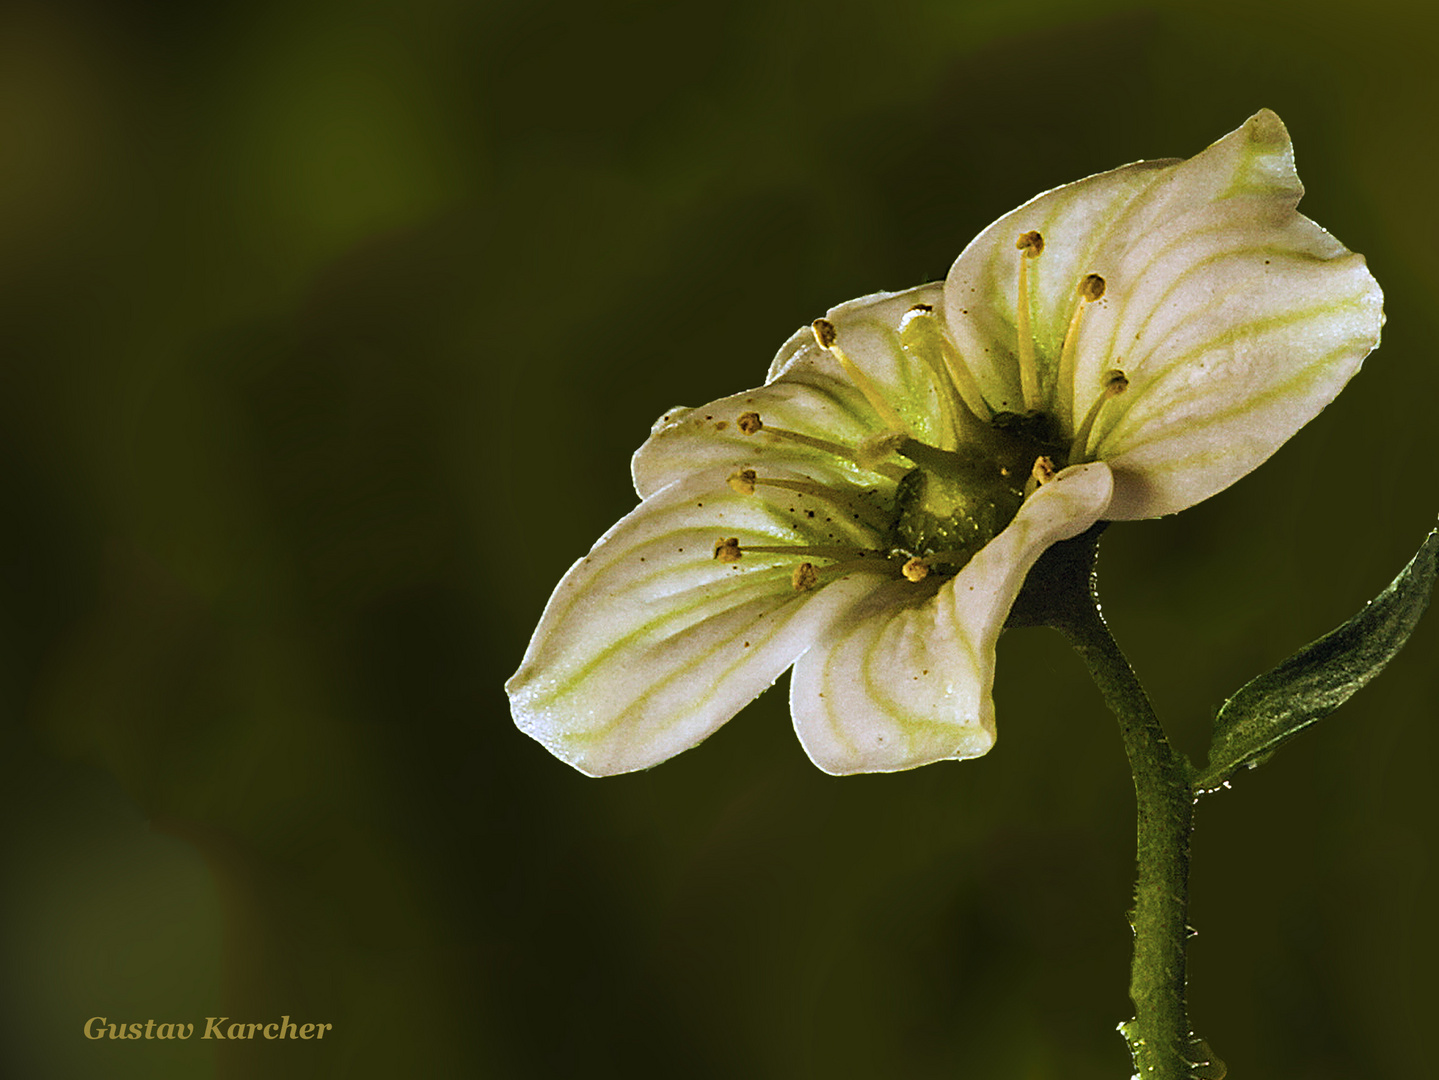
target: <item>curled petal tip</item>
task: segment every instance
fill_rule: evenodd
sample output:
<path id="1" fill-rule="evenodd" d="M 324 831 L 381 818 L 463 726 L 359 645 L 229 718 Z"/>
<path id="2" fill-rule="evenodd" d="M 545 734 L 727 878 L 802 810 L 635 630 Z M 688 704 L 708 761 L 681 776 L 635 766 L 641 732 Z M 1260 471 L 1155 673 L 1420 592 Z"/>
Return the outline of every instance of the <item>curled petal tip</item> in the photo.
<path id="1" fill-rule="evenodd" d="M 1245 130 L 1251 142 L 1263 145 L 1272 145 L 1290 142 L 1290 137 L 1287 128 L 1280 117 L 1272 109 L 1262 108 L 1246 121 Z"/>

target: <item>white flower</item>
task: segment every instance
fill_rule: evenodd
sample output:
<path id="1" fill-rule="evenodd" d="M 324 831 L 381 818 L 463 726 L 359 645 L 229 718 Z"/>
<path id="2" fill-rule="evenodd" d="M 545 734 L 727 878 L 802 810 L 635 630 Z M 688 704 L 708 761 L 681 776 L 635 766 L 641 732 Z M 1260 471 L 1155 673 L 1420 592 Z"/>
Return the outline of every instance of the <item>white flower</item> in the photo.
<path id="1" fill-rule="evenodd" d="M 764 387 L 663 417 L 632 461 L 640 504 L 571 568 L 554 593 L 508 691 L 517 725 L 582 772 L 599 776 L 649 767 L 702 741 L 792 665 L 791 712 L 804 750 L 827 773 L 889 771 L 984 754 L 995 740 L 991 694 L 996 640 L 1028 571 L 1045 549 L 1097 522 L 1172 514 L 1218 492 L 1260 464 L 1337 394 L 1379 339 L 1382 294 L 1361 259 L 1294 209 L 1302 195 L 1285 126 L 1265 110 L 1191 160 L 1137 163 L 1044 193 L 990 226 L 960 256 L 944 282 L 845 303 L 783 346 Z"/>

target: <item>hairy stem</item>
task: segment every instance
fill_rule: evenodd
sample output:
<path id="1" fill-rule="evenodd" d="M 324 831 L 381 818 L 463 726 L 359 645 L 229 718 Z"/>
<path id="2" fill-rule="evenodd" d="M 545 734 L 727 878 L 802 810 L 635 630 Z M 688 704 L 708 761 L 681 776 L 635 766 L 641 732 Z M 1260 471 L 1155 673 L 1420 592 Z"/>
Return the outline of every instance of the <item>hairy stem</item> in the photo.
<path id="1" fill-rule="evenodd" d="M 1137 677 L 1092 603 L 1083 618 L 1073 618 L 1060 628 L 1083 659 L 1106 702 L 1117 717 L 1134 780 L 1138 807 L 1136 900 L 1132 920 L 1135 937 L 1130 993 L 1136 1009 L 1136 1018 L 1123 1026 L 1141 1080 L 1191 1080 L 1193 1056 L 1186 1003 L 1186 964 L 1189 845 L 1192 826 L 1193 796 L 1188 765 L 1170 744 Z"/>
<path id="2" fill-rule="evenodd" d="M 1195 792 L 1193 768 L 1171 745 L 1135 673 L 1102 620 L 1095 590 L 1094 569 L 1103 522 L 1079 536 L 1052 546 L 1034 567 L 1008 619 L 1009 626 L 1049 625 L 1060 631 L 1082 657 L 1104 700 L 1117 717 L 1137 796 L 1137 882 L 1132 924 L 1135 936 L 1130 992 L 1136 1011 L 1135 1019 L 1120 1026 L 1130 1046 L 1139 1080 L 1222 1080 L 1226 1068 L 1190 1030 L 1186 1002 L 1186 965 L 1189 850 Z"/>

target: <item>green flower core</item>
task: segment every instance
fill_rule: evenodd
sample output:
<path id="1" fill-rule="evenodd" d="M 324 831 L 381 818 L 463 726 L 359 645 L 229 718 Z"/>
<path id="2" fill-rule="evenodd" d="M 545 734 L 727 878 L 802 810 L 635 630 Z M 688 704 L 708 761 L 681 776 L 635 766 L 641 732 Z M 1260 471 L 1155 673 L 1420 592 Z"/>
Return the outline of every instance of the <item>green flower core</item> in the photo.
<path id="1" fill-rule="evenodd" d="M 898 552 L 923 559 L 933 570 L 954 574 L 1013 520 L 1028 493 L 1043 480 L 1036 474 L 1037 462 L 1043 462 L 1049 476 L 1066 465 L 1067 446 L 1060 437 L 1059 425 L 1051 415 L 1039 412 L 1027 414 L 999 413 L 982 431 L 976 442 L 950 452 L 907 438 L 900 443 L 897 451 L 917 464 L 898 482 L 889 541 Z"/>

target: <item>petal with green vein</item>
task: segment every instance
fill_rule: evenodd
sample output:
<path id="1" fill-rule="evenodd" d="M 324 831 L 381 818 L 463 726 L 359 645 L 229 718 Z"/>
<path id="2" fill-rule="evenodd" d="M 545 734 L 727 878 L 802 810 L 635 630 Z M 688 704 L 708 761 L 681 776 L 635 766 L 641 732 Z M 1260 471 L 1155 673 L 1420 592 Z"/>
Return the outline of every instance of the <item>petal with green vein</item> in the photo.
<path id="1" fill-rule="evenodd" d="M 1042 382 L 1048 385 L 1054 378 L 1063 341 L 1077 298 L 1077 287 L 1088 274 L 1101 271 L 1094 258 L 1110 224 L 1122 216 L 1126 208 L 1157 180 L 1168 174 L 1168 162 L 1142 162 L 1069 184 L 1041 195 L 996 221 L 967 246 L 951 269 L 944 285 L 944 314 L 958 348 L 979 381 L 989 405 L 997 411 L 1023 412 L 1017 354 L 1018 235 L 1038 230 L 1045 240 L 1042 255 L 1029 261 L 1030 312 Z"/>
<path id="2" fill-rule="evenodd" d="M 890 565 L 875 554 L 876 571 L 821 576 L 820 587 L 797 591 L 791 577 L 802 556 L 749 551 L 730 564 L 714 558 L 716 541 L 733 537 L 744 546 L 787 547 L 803 544 L 838 556 L 876 549 L 880 537 L 863 513 L 864 490 L 835 485 L 810 489 L 804 474 L 769 469 L 768 477 L 805 487 L 758 486 L 752 496 L 731 490 L 722 467 L 697 473 L 656 493 L 615 526 L 566 574 L 545 610 L 518 672 L 506 685 L 518 726 L 560 757 L 589 775 L 608 775 L 652 766 L 702 741 L 775 680 L 812 641 L 820 627 L 877 584 Z"/>
<path id="3" fill-rule="evenodd" d="M 850 384 L 815 374 L 808 383 L 781 382 L 728 397 L 698 408 L 670 410 L 656 425 L 654 432 L 632 457 L 632 473 L 637 493 L 644 498 L 695 473 L 722 466 L 789 469 L 840 483 L 892 483 L 860 468 L 849 455 L 875 428 L 863 396 Z M 751 434 L 743 433 L 738 419 L 748 413 L 758 414 L 765 428 Z M 782 431 L 793 431 L 833 447 L 829 450 L 783 436 Z"/>
<path id="4" fill-rule="evenodd" d="M 1339 393 L 1378 341 L 1382 320 L 1382 295 L 1360 256 L 1347 253 L 1328 258 L 1270 249 L 1213 262 L 1191 276 L 1191 287 L 1209 300 L 1196 303 L 1188 316 L 1162 315 L 1149 322 L 1134 343 L 1128 392 L 1105 407 L 1093 441 L 1092 455 L 1107 461 L 1116 472 L 1116 494 L 1108 516 L 1116 521 L 1178 512 L 1216 493 L 1257 467 Z"/>
<path id="5" fill-rule="evenodd" d="M 1105 464 L 1093 463 L 1067 469 L 1028 499 L 1010 525 L 976 555 L 959 574 L 939 585 L 901 581 L 881 585 L 831 624 L 815 646 L 797 661 L 791 682 L 791 708 L 799 738 L 813 762 L 836 775 L 904 770 L 943 759 L 964 759 L 984 754 L 995 741 L 992 688 L 996 641 L 1016 595 L 1033 563 L 1051 544 L 1077 535 L 1104 515 L 1112 490 L 1112 476 Z"/>
<path id="6" fill-rule="evenodd" d="M 634 456 L 631 467 L 637 492 L 644 497 L 693 471 L 723 462 L 768 463 L 810 470 L 821 469 L 848 482 L 869 483 L 875 475 L 853 467 L 845 458 L 766 433 L 745 436 L 736 424 L 742 414 L 756 412 L 766 427 L 796 431 L 852 451 L 866 438 L 886 430 L 885 423 L 829 352 L 820 348 L 808 326 L 794 334 L 773 360 L 766 385 L 692 409 L 676 408 L 666 413 Z M 894 293 L 882 293 L 841 304 L 825 314 L 837 332 L 837 343 L 899 414 L 915 437 L 937 444 L 945 441 L 946 400 L 953 390 L 947 385 L 937 385 L 931 371 L 907 359 L 900 346 L 899 324 L 905 313 L 917 303 L 938 304 L 942 292 L 937 284 Z"/>

